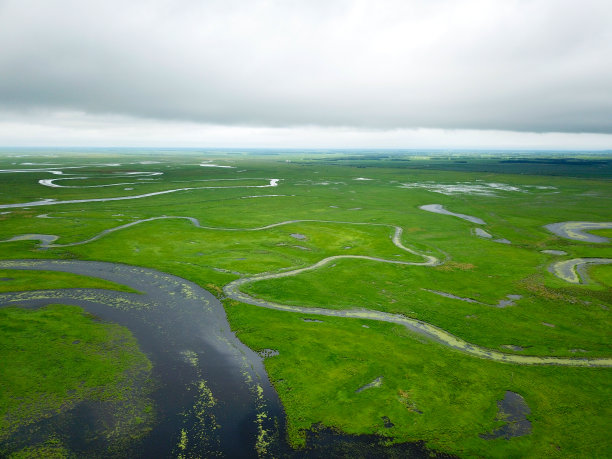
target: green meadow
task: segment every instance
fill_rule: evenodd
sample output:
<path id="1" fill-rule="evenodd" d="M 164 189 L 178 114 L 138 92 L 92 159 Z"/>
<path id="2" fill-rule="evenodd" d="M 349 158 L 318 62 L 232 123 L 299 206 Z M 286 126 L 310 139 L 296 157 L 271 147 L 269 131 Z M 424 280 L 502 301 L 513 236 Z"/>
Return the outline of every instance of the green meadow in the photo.
<path id="1" fill-rule="evenodd" d="M 232 281 L 262 274 L 283 274 L 335 256 L 365 256 L 379 259 L 339 258 L 318 268 L 283 277 L 249 281 L 240 287 L 249 297 L 289 306 L 333 310 L 364 309 L 400 315 L 434 325 L 476 346 L 508 354 L 602 360 L 611 358 L 612 264 L 588 267 L 582 283 L 570 283 L 547 270 L 554 261 L 578 258 L 612 258 L 612 244 L 567 240 L 547 231 L 543 225 L 567 221 L 612 222 L 612 160 L 605 156 L 548 156 L 537 159 L 520 155 L 447 157 L 339 152 L 318 153 L 194 152 L 188 153 L 103 151 L 87 155 L 61 154 L 20 158 L 6 152 L 0 159 L 0 170 L 45 169 L 40 171 L 0 173 L 0 204 L 25 204 L 0 209 L 0 242 L 21 235 L 58 235 L 47 249 L 34 239 L 0 243 L 0 259 L 74 259 L 113 262 L 152 268 L 193 281 L 223 299 L 228 319 L 240 340 L 254 350 L 274 349 L 278 354 L 264 359 L 266 370 L 285 408 L 289 443 L 296 448 L 305 446 L 306 432 L 318 423 L 348 434 L 377 434 L 391 443 L 424 441 L 429 449 L 464 457 L 611 457 L 609 428 L 612 417 L 612 368 L 599 366 L 517 365 L 473 357 L 394 323 L 268 309 L 225 297 L 222 289 Z M 78 308 L 55 305 L 35 310 L 1 307 L 0 444 L 15 431 L 65 407 L 95 401 L 133 400 L 134 408 L 118 423 L 134 436 L 152 423 L 154 409 L 146 395 L 125 395 L 134 378 L 146 378 L 151 366 L 127 328 L 94 320 Z M 97 288 L 132 292 L 128 287 L 94 278 L 61 273 L 1 269 L 0 292 L 73 288 Z M 507 390 L 521 395 L 529 407 L 530 433 L 518 437 L 482 438 L 506 424 L 496 405 Z M 484 225 L 418 208 L 430 204 L 441 204 L 449 211 L 483 219 Z M 401 242 L 410 252 L 393 243 L 394 227 L 402 228 Z M 424 261 L 423 254 L 438 259 L 436 266 L 411 265 Z M 62 454 L 63 449 L 51 440 L 40 446 Z M 161 193 L 135 199 L 89 201 Z M 201 167 L 202 160 L 232 168 Z M 610 228 L 591 232 L 612 239 Z M 380 377 L 381 385 L 357 391 Z M 23 166 L 27 163 L 58 163 L 53 166 Z M 52 178 L 57 188 L 38 183 Z M 476 228 L 486 231 L 491 238 L 479 237 Z M 564 251 L 565 255 L 546 254 L 544 250 Z M 46 170 L 61 170 L 65 175 L 53 175 Z"/>

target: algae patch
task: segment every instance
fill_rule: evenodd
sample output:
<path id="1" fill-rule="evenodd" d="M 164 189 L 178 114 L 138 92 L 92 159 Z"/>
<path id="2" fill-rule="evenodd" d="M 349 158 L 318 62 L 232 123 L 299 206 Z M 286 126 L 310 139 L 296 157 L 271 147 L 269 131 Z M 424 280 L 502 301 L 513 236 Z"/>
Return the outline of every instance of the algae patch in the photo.
<path id="1" fill-rule="evenodd" d="M 480 437 L 488 440 L 498 438 L 510 439 L 515 437 L 519 437 L 530 434 L 532 429 L 532 424 L 527 418 L 531 411 L 524 398 L 520 395 L 511 391 L 506 391 L 503 399 L 497 402 L 498 410 L 496 421 L 504 421 L 505 424 L 489 433 L 485 434 L 480 434 Z"/>

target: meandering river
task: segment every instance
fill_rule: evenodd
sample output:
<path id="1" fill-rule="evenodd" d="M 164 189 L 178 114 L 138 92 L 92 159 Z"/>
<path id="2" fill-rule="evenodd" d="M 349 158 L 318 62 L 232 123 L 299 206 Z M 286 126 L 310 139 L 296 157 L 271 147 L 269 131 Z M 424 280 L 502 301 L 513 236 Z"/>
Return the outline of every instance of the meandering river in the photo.
<path id="1" fill-rule="evenodd" d="M 128 200 L 138 199 L 183 191 L 203 189 L 219 189 L 242 188 L 261 188 L 276 187 L 278 183 L 279 179 L 268 179 L 268 184 L 262 185 L 242 185 L 222 187 L 217 186 L 201 187 L 187 187 L 147 193 L 138 195 L 134 195 L 104 198 L 79 199 L 71 200 L 62 200 L 46 199 L 22 203 L 6 204 L 0 204 L 0 209 L 45 206 L 51 205 L 68 204 L 99 202 L 104 202 Z"/>
<path id="2" fill-rule="evenodd" d="M 230 329 L 223 307 L 217 298 L 197 285 L 184 279 L 154 270 L 119 264 L 88 261 L 33 260 L 2 260 L 0 269 L 45 270 L 68 272 L 100 278 L 126 285 L 142 293 L 138 294 L 94 289 L 74 289 L 5 293 L 0 294 L 0 304 L 38 307 L 53 303 L 77 305 L 102 318 L 128 327 L 134 334 L 143 350 L 153 361 L 155 376 L 161 383 L 155 398 L 161 420 L 141 445 L 142 457 L 171 457 L 180 437 L 181 429 L 189 434 L 187 457 L 197 456 L 256 457 L 256 450 L 263 442 L 271 441 L 267 448 L 286 449 L 282 406 L 267 377 L 261 357 L 239 341 Z M 195 388 L 203 379 L 217 402 L 207 415 L 220 427 L 202 433 L 197 431 L 199 421 L 192 408 L 198 402 Z M 192 355 L 188 361 L 184 355 Z M 81 451 L 85 458 L 87 451 Z"/>

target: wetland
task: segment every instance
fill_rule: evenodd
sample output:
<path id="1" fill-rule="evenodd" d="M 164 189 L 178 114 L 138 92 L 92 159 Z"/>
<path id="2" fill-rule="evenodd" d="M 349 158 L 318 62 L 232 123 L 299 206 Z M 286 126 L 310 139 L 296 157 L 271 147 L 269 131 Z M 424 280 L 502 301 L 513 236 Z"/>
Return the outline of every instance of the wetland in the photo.
<path id="1" fill-rule="evenodd" d="M 46 388 L 58 404 L 33 410 L 30 417 L 15 418 L 22 395 L 4 399 L 0 437 L 0 453 L 7 456 L 52 450 L 60 456 L 175 457 L 320 457 L 323 453 L 374 457 L 415 456 L 607 456 L 612 450 L 607 433 L 612 411 L 610 312 L 612 305 L 610 179 L 542 173 L 515 174 L 481 170 L 478 157 L 451 171 L 442 160 L 393 163 L 380 159 L 334 161 L 344 153 L 310 152 L 268 156 L 250 152 L 193 152 L 171 155 L 157 150 L 146 156 L 107 150 L 90 156 L 38 153 L 26 163 L 8 153 L 0 158 L 0 280 L 1 327 L 35 322 L 35 315 L 18 317 L 14 311 L 42 314 L 51 325 L 78 320 L 84 336 L 41 330 L 35 339 L 52 338 L 68 377 Z M 74 358 L 95 328 L 100 350 L 82 355 L 122 355 L 104 381 L 95 378 L 103 364 Z M 18 379 L 0 376 L 2 387 L 15 389 Z M 35 370 L 22 363 L 10 368 L 17 373 Z M 24 385 L 26 397 L 41 397 Z"/>

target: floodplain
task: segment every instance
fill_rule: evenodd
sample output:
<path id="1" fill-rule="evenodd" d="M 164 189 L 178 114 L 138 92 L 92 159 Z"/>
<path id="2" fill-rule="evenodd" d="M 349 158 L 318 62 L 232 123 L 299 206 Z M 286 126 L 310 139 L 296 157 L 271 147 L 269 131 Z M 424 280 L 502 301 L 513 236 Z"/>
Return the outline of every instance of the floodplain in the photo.
<path id="1" fill-rule="evenodd" d="M 3 151 L 0 160 L 0 325 L 12 342 L 0 346 L 4 370 L 0 376 L 0 455 L 19 457 L 29 454 L 137 456 L 154 450 L 176 458 L 203 455 L 298 457 L 327 453 L 375 457 L 447 455 L 462 457 L 609 457 L 612 451 L 608 428 L 612 419 L 612 352 L 610 336 L 612 297 L 612 159 L 604 155 L 458 155 L 355 152 L 209 151 L 139 151 L 103 149 L 84 153 L 53 150 Z M 50 361 L 35 345 L 51 348 L 58 359 Z M 81 359 L 75 346 L 88 344 Z M 126 399 L 120 414 L 110 415 Z"/>

